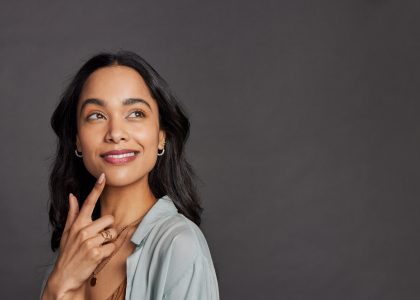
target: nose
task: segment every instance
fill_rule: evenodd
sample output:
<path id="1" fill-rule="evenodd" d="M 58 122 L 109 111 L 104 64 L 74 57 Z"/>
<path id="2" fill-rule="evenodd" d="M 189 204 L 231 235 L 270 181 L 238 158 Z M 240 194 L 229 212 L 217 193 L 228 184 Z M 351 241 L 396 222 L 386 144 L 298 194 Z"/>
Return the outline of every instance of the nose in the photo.
<path id="1" fill-rule="evenodd" d="M 109 122 L 109 125 L 107 133 L 105 137 L 106 141 L 112 143 L 118 143 L 122 140 L 127 141 L 129 140 L 129 135 L 124 126 L 123 121 L 119 121 L 114 119 Z"/>

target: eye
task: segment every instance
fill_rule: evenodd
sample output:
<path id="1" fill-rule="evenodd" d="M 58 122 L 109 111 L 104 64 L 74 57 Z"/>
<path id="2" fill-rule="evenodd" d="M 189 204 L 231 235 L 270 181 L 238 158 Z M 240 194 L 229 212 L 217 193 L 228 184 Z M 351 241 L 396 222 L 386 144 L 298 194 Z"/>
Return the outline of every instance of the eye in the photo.
<path id="1" fill-rule="evenodd" d="M 145 113 L 144 112 L 140 110 L 135 110 L 137 111 L 133 111 L 129 116 L 135 114 L 136 117 L 139 117 L 144 118 L 145 117 Z"/>
<path id="2" fill-rule="evenodd" d="M 102 119 L 105 117 L 100 113 L 96 113 L 98 112 L 94 113 L 88 116 L 87 119 L 90 120 Z M 93 116 L 95 116 L 93 115 L 102 116 L 99 118 L 94 119 L 96 118 L 90 118 Z"/>

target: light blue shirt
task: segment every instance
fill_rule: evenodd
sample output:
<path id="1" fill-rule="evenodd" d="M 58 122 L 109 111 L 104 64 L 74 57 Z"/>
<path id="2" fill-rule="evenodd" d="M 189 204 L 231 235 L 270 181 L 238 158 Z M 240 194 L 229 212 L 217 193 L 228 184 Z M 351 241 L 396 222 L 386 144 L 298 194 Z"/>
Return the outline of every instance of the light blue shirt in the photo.
<path id="1" fill-rule="evenodd" d="M 148 300 L 162 299 L 173 300 L 191 299 L 198 300 L 219 300 L 218 282 L 208 245 L 204 236 L 198 226 L 183 215 L 179 213 L 173 202 L 167 194 L 159 199 L 147 213 L 132 235 L 131 240 L 136 246 L 135 251 L 126 259 L 127 285 L 125 299 Z M 54 266 L 58 253 L 55 254 L 52 265 L 48 267 L 43 282 L 40 295 L 42 295 L 47 279 Z"/>

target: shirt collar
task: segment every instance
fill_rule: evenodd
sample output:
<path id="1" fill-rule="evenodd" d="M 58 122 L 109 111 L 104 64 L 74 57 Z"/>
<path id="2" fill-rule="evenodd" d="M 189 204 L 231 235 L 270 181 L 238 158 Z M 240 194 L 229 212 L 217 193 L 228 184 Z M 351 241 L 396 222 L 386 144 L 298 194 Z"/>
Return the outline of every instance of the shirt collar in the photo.
<path id="1" fill-rule="evenodd" d="M 167 194 L 157 200 L 155 204 L 151 207 L 142 220 L 131 237 L 131 241 L 138 246 L 145 237 L 156 224 L 159 221 L 166 217 L 177 214 L 178 211 L 176 207 L 173 202 Z"/>

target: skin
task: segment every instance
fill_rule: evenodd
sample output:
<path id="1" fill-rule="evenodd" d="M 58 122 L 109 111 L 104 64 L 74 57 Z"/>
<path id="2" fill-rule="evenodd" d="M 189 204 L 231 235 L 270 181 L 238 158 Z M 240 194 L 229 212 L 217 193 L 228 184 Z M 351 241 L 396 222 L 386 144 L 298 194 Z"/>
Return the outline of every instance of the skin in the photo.
<path id="1" fill-rule="evenodd" d="M 104 178 L 101 183 L 97 182 L 79 211 L 77 199 L 73 195 L 69 196 L 70 208 L 60 246 L 60 254 L 46 286 L 43 299 L 105 299 L 114 291 L 126 275 L 125 262 L 134 249 L 134 244 L 129 241 L 136 227 L 126 229 L 126 235 L 103 246 L 104 238 L 99 234 L 103 229 L 110 229 L 114 238 L 118 229 L 144 216 L 157 200 L 152 193 L 148 184 L 148 175 L 156 164 L 158 149 L 164 149 L 165 133 L 159 126 L 159 113 L 157 104 L 150 93 L 146 84 L 137 71 L 125 66 L 112 66 L 99 69 L 92 73 L 84 84 L 77 106 L 77 129 L 76 144 L 77 150 L 83 154 L 83 162 L 86 168 L 93 176 L 100 178 L 103 172 Z M 118 149 L 128 149 L 140 151 L 135 160 L 121 165 L 110 165 L 99 154 Z M 101 261 L 112 253 L 118 245 L 122 245 L 120 249 L 100 272 L 96 286 L 92 288 L 88 283 L 88 278 Z M 92 213 L 97 201 L 101 203 L 101 217 L 92 222 Z M 121 102 L 129 98 L 142 99 L 147 103 L 136 103 L 124 106 Z M 104 106 L 89 103 L 82 108 L 82 104 L 88 99 L 101 99 Z"/>

